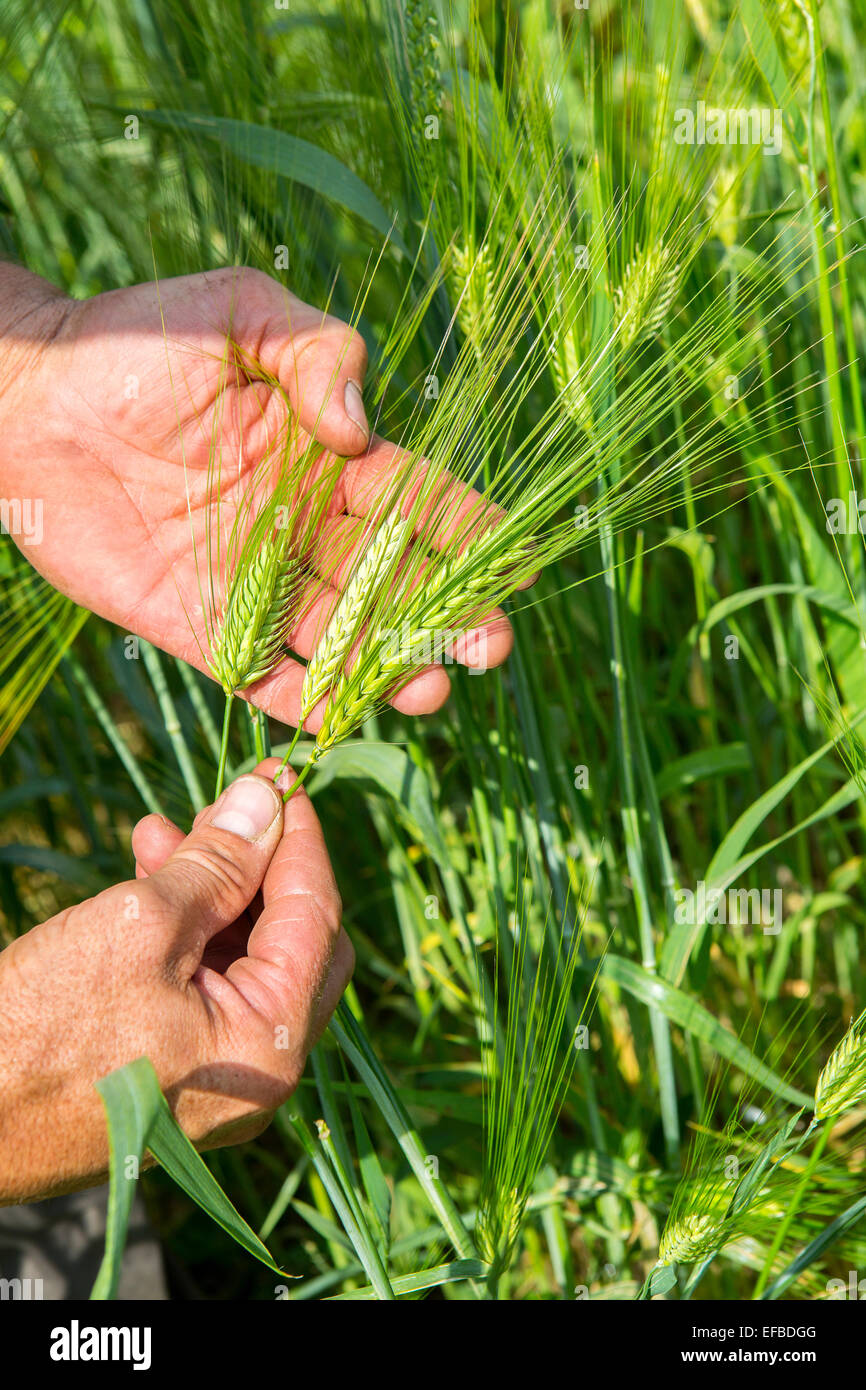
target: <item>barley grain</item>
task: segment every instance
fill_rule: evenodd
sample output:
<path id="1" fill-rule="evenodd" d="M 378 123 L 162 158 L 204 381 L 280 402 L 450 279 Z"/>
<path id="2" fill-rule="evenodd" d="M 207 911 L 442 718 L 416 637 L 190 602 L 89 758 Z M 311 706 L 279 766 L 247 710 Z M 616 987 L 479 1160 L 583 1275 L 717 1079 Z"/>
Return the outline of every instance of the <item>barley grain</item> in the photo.
<path id="1" fill-rule="evenodd" d="M 691 1264 L 714 1253 L 719 1247 L 723 1233 L 723 1222 L 713 1213 L 691 1213 L 669 1225 L 664 1231 L 659 1248 L 659 1261 L 663 1266 L 675 1263 Z"/>
<path id="2" fill-rule="evenodd" d="M 670 264 L 671 258 L 669 249 L 660 244 L 645 252 L 638 246 L 634 257 L 625 268 L 621 284 L 615 291 L 614 326 L 622 351 L 626 349 L 644 335 L 658 331 L 663 325 L 676 292 L 679 266 Z"/>
<path id="3" fill-rule="evenodd" d="M 304 722 L 318 702 L 327 695 L 357 636 L 372 590 L 390 575 L 411 534 L 412 523 L 403 519 L 399 509 L 395 509 L 384 521 L 373 536 L 360 561 L 354 569 L 308 666 L 302 690 L 300 723 Z"/>
<path id="4" fill-rule="evenodd" d="M 297 591 L 300 578 L 300 566 L 294 558 L 285 556 L 286 545 L 282 537 L 272 537 L 267 539 L 249 564 L 239 563 L 232 578 L 221 622 L 212 642 L 211 669 L 227 694 L 242 690 L 268 674 L 279 663 L 294 615 L 292 601 Z"/>
<path id="5" fill-rule="evenodd" d="M 866 1010 L 851 1025 L 841 1042 L 832 1053 L 819 1077 L 815 1094 L 815 1119 L 819 1121 L 838 1116 L 857 1105 L 866 1102 Z"/>

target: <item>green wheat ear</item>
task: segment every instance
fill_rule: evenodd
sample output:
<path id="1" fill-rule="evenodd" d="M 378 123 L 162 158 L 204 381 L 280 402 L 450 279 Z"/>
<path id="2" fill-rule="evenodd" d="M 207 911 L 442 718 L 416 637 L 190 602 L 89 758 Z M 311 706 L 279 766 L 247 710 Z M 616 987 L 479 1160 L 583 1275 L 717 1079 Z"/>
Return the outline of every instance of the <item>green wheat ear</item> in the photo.
<path id="1" fill-rule="evenodd" d="M 852 1023 L 842 1040 L 832 1053 L 820 1075 L 816 1086 L 814 1115 L 817 1122 L 840 1116 L 857 1105 L 866 1101 L 866 1010 Z"/>
<path id="2" fill-rule="evenodd" d="M 284 538 L 270 537 L 248 564 L 239 564 L 232 578 L 222 618 L 213 640 L 210 667 L 227 695 L 242 690 L 269 674 L 281 660 L 294 615 L 293 600 L 297 593 L 301 568 L 297 560 L 285 555 L 286 545 Z"/>

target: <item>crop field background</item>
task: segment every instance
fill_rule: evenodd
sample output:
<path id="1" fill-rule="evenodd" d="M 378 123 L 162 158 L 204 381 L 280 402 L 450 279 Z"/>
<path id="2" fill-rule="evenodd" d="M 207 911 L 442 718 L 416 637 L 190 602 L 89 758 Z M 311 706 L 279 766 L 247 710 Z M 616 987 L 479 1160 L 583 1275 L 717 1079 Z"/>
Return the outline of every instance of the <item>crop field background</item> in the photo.
<path id="1" fill-rule="evenodd" d="M 0 5 L 0 250 L 77 298 L 201 270 L 250 265 L 359 328 L 371 354 L 364 401 L 378 433 L 449 452 L 510 508 L 532 475 L 564 481 L 544 525 L 558 537 L 536 584 L 507 598 L 516 644 L 505 666 L 480 674 L 447 663 L 452 697 L 435 715 L 411 718 L 383 706 L 320 760 L 305 783 L 324 826 L 357 959 L 354 978 L 297 1091 L 258 1140 L 212 1153 L 179 1185 L 177 1136 L 164 1116 L 160 1160 L 137 1184 L 177 1299 L 829 1299 L 866 1265 L 865 853 L 866 559 L 861 531 L 866 327 L 866 12 L 860 0 L 473 3 L 225 0 L 4 0 Z M 131 827 L 150 809 L 186 827 L 214 784 L 224 700 L 218 683 L 53 593 L 3 528 L 0 545 L 0 946 L 72 903 L 131 876 Z M 238 701 L 226 756 L 229 774 L 255 765 L 263 732 Z M 100 1274 L 103 1297 L 116 1289 L 122 1218 Z M 281 757 L 295 731 L 272 720 L 263 734 Z M 311 746 L 303 734 L 291 761 L 300 772 Z"/>

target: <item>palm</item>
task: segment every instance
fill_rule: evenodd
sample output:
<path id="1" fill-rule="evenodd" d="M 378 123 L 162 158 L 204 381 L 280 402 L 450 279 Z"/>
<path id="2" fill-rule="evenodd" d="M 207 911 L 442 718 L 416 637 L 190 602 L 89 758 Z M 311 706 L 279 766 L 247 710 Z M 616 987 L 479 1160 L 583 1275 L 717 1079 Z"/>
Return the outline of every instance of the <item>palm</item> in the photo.
<path id="1" fill-rule="evenodd" d="M 226 360 L 227 333 L 254 356 L 269 335 L 272 355 L 297 357 L 312 327 L 321 328 L 321 315 L 293 300 L 291 333 L 281 299 L 282 322 L 260 321 L 252 332 L 246 323 L 255 305 L 232 304 L 232 282 L 220 275 L 171 281 L 160 287 L 143 285 L 82 304 L 74 334 L 63 344 L 67 360 L 53 405 L 67 440 L 63 458 L 46 462 L 46 534 L 33 560 L 49 579 L 84 606 L 199 667 L 206 666 L 207 646 L 203 594 L 207 594 L 207 534 L 227 536 L 250 476 L 285 421 L 285 405 L 277 392 L 245 377 Z M 220 496 L 216 503 L 212 486 L 215 441 L 219 450 Z M 281 331 L 274 348 L 274 327 Z"/>

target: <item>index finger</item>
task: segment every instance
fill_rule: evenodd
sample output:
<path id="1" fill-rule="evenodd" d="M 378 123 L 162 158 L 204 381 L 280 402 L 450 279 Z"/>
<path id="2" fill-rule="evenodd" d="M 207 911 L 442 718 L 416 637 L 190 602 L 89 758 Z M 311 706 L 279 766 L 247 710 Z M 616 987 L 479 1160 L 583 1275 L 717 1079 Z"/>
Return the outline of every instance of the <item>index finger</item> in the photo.
<path id="1" fill-rule="evenodd" d="M 225 974 L 258 1011 L 276 1024 L 305 1011 L 311 1020 L 324 983 L 339 935 L 341 920 L 341 903 L 318 817 L 302 787 L 285 804 L 283 835 L 270 862 L 262 886 L 263 910 L 249 937 L 246 956 L 230 965 Z"/>
<path id="2" fill-rule="evenodd" d="M 429 460 L 417 456 L 374 434 L 367 449 L 346 461 L 337 486 L 337 498 L 345 512 L 361 518 L 373 516 L 382 511 L 384 502 L 396 503 L 399 495 L 401 513 L 405 519 L 413 518 L 413 535 L 423 537 L 426 544 L 441 550 L 459 536 L 467 541 L 473 536 L 493 527 L 505 517 L 505 511 L 452 472 L 443 468 L 434 470 L 429 496 L 416 508 L 416 504 L 434 466 Z"/>

